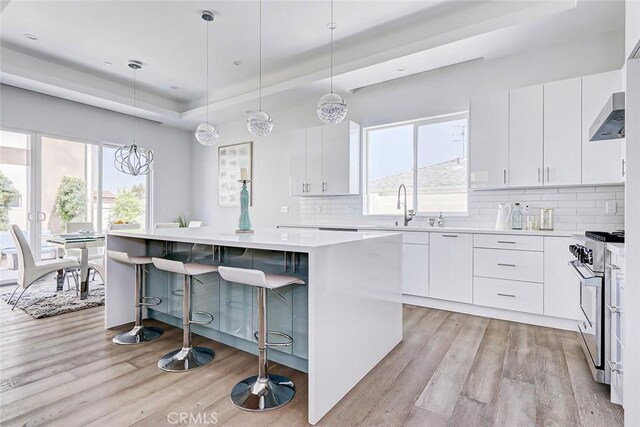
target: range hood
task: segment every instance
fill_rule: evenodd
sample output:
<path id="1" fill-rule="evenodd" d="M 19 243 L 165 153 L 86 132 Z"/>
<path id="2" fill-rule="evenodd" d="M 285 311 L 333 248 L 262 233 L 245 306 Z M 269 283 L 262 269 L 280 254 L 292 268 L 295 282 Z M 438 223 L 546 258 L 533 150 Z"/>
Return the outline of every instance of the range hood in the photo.
<path id="1" fill-rule="evenodd" d="M 589 141 L 601 141 L 622 138 L 625 136 L 625 92 L 618 92 L 613 94 L 607 101 L 604 107 L 598 115 L 589 129 Z"/>

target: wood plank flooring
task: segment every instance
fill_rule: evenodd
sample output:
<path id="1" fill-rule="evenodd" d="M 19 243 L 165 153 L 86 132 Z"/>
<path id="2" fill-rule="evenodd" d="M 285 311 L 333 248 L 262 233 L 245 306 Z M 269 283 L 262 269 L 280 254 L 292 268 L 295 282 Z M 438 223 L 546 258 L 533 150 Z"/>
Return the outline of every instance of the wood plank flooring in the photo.
<path id="1" fill-rule="evenodd" d="M 404 340 L 338 404 L 318 425 L 325 426 L 570 426 L 623 425 L 623 410 L 609 402 L 608 387 L 593 382 L 576 333 L 406 305 L 404 309 Z M 180 425 L 205 423 L 228 426 L 302 426 L 307 424 L 307 375 L 283 366 L 273 365 L 270 372 L 290 376 L 297 386 L 297 395 L 290 404 L 278 410 L 260 414 L 238 411 L 229 400 L 228 393 L 236 382 L 256 373 L 257 357 L 194 335 L 194 344 L 212 347 L 216 352 L 216 361 L 207 367 L 188 374 L 166 374 L 156 367 L 158 357 L 180 345 L 180 330 L 154 321 L 148 323 L 164 327 L 165 335 L 157 341 L 140 346 L 118 346 L 111 343 L 113 335 L 128 328 L 107 331 L 103 330 L 103 308 L 99 307 L 52 318 L 36 320 L 19 310 L 11 311 L 5 303 L 0 305 L 0 425 L 105 426 L 154 426 L 175 425 L 179 412 L 193 415 Z"/>

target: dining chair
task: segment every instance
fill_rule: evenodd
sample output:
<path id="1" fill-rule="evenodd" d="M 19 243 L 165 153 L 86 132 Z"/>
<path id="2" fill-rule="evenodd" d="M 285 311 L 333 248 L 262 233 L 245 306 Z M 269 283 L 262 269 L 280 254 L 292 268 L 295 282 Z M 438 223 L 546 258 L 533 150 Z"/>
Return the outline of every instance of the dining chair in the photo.
<path id="1" fill-rule="evenodd" d="M 156 223 L 155 225 L 155 229 L 172 228 L 179 228 L 179 223 L 175 222 L 169 222 L 165 223 Z"/>
<path id="2" fill-rule="evenodd" d="M 36 262 L 30 247 L 22 231 L 18 225 L 12 224 L 9 228 L 10 233 L 15 243 L 18 254 L 18 268 L 17 285 L 7 302 L 9 303 L 18 289 L 22 286 L 23 290 L 13 304 L 12 311 L 20 299 L 28 288 L 34 283 L 43 277 L 51 273 L 61 270 L 65 272 L 70 269 L 76 269 L 80 267 L 79 261 L 69 258 L 58 259 Z"/>

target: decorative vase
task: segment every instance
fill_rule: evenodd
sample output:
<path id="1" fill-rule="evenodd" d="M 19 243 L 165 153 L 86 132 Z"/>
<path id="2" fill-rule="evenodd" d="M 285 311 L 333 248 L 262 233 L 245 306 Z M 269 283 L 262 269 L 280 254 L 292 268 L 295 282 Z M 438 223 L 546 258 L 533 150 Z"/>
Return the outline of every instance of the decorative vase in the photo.
<path id="1" fill-rule="evenodd" d="M 241 210 L 239 220 L 239 226 L 236 232 L 240 234 L 250 234 L 254 232 L 251 228 L 251 223 L 249 215 L 249 193 L 247 189 L 247 184 L 248 180 L 242 180 L 242 188 L 240 194 L 240 202 Z"/>

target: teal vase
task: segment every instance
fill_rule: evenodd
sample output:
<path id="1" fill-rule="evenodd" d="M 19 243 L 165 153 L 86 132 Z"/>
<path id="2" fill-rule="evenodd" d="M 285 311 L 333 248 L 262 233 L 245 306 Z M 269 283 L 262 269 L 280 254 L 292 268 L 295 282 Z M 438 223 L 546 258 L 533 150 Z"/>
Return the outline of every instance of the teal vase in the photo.
<path id="1" fill-rule="evenodd" d="M 249 193 L 247 188 L 246 180 L 243 184 L 242 189 L 240 193 L 240 199 L 241 211 L 239 219 L 239 231 L 251 231 L 251 223 L 249 215 Z"/>

